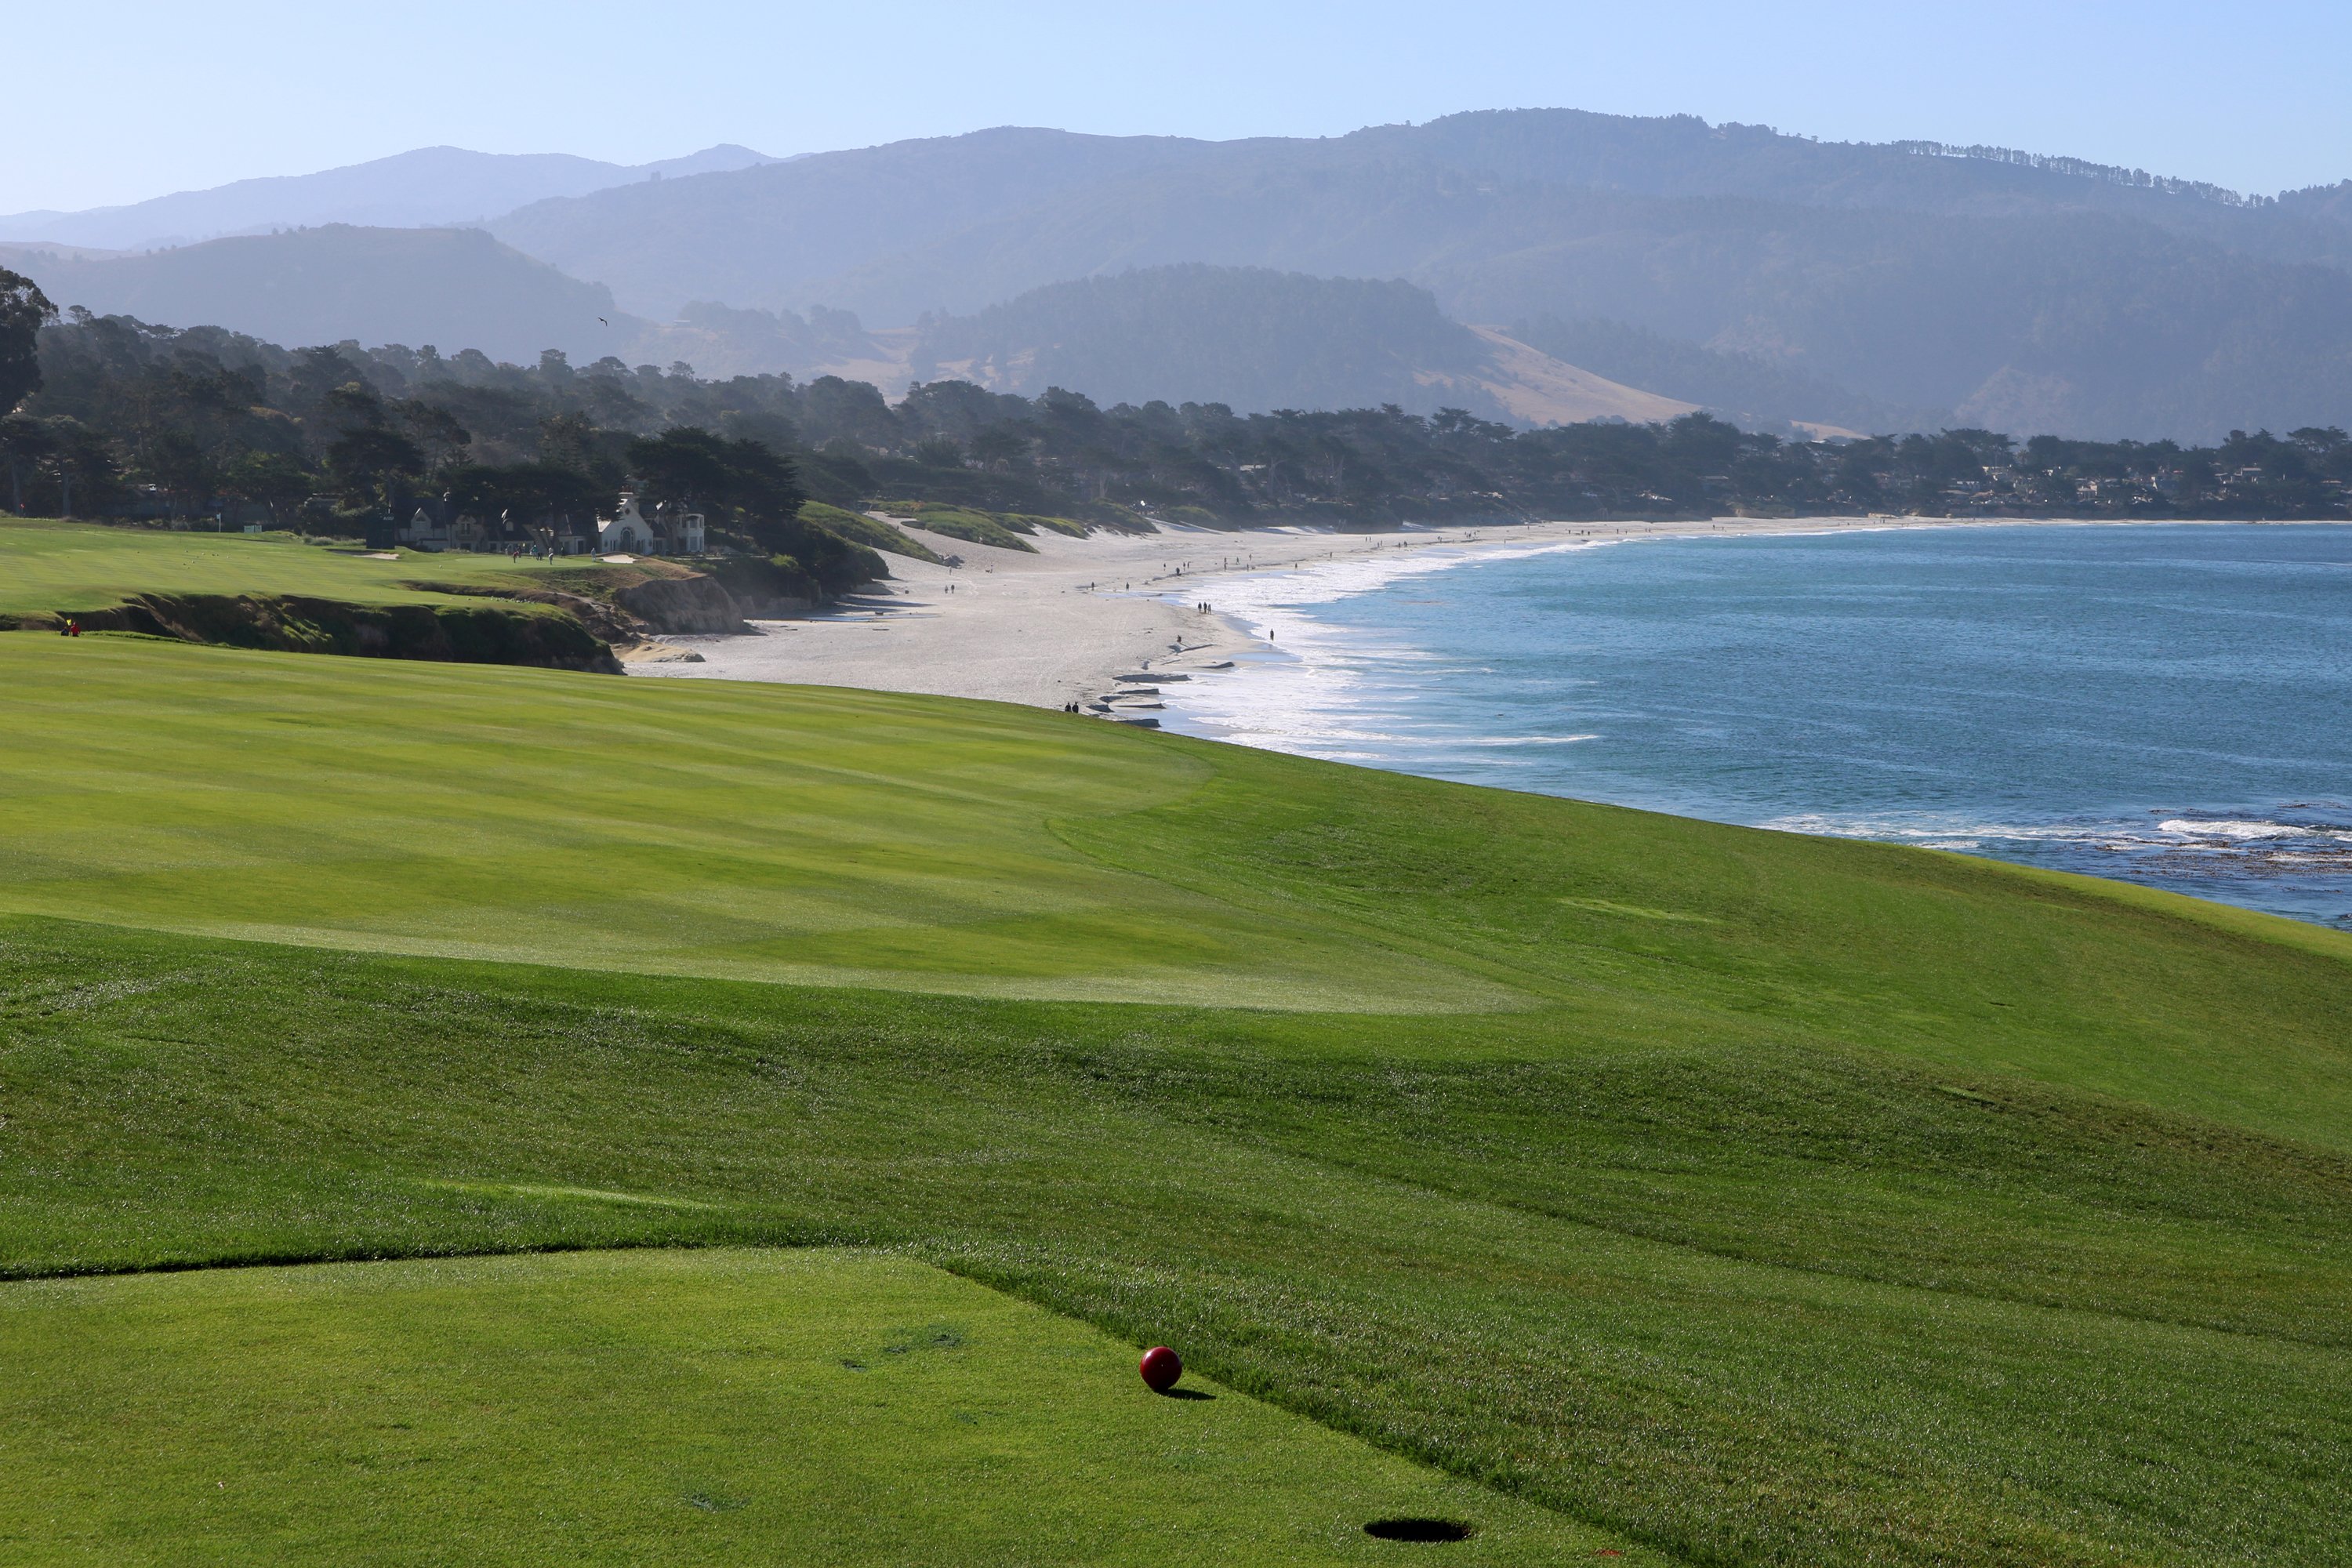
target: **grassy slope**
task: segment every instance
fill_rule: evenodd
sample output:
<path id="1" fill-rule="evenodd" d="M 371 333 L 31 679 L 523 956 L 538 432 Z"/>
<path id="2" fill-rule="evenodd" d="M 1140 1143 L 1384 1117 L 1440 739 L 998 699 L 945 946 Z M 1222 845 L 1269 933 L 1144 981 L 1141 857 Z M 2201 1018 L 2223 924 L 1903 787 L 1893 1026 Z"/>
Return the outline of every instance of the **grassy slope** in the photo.
<path id="1" fill-rule="evenodd" d="M 992 547 L 1034 553 L 1034 548 L 1019 535 L 1034 532 L 1034 524 L 1011 520 L 1001 514 L 937 503 L 897 501 L 884 501 L 878 508 L 894 515 L 913 518 L 915 526 L 945 537 Z"/>
<path id="2" fill-rule="evenodd" d="M 803 503 L 798 515 L 803 521 L 815 523 L 846 540 L 883 551 L 938 564 L 943 559 L 929 547 L 893 526 L 826 503 L 812 500 Z"/>
<path id="3" fill-rule="evenodd" d="M 1545 1510 L 1441 1477 L 1227 1391 L 1195 1399 L 1155 1399 L 1135 1375 L 1133 1352 L 1104 1336 L 912 1262 L 850 1252 L 615 1254 L 205 1273 L 36 1286 L 0 1295 L 0 1334 L 15 1371 L 0 1392 L 0 1546 L 11 1562 L 445 1561 L 452 1540 L 482 1563 L 1228 1563 L 1244 1547 L 1258 1561 L 1336 1564 L 1382 1560 L 1362 1524 L 1398 1514 L 1457 1518 L 1479 1526 L 1461 1562 L 1508 1565 L 1588 1556 L 1602 1540 Z M 127 1421 L 145 1440 L 125 1446 L 109 1426 Z M 509 1369 L 486 1402 L 486 1366 Z"/>
<path id="4" fill-rule="evenodd" d="M 37 743 L 0 754 L 4 907 L 197 931 L 263 924 L 302 942 L 427 952 L 447 928 L 485 951 L 584 966 L 537 969 L 249 945 L 25 920 L 8 927 L 0 1005 L 0 1258 L 20 1274 L 196 1261 L 663 1241 L 887 1239 L 1135 1338 L 1168 1338 L 1234 1384 L 1696 1560 L 1731 1562 L 2325 1562 L 2342 1555 L 2352 1246 L 2345 941 L 2326 931 L 1958 858 L 1766 834 L 1349 771 L 1024 712 L 875 694 L 658 686 L 37 638 L 0 648 L 0 690 Z M 714 973 L 699 921 L 767 920 L 769 974 L 895 977 L 888 993 L 595 973 L 610 956 L 688 976 Z M 1284 970 L 1321 964 L 1389 1012 L 1318 1011 Z M 1105 973 L 1150 1005 L 1089 1002 Z"/>
<path id="5" fill-rule="evenodd" d="M 9 718 L 19 744 L 0 756 L 0 908 L 278 940 L 758 979 L 834 979 L 1030 994 L 1305 1005 L 1454 1005 L 1508 1000 L 1505 989 L 1442 963 L 1402 962 L 1361 987 L 1350 979 L 1379 950 L 1339 931 L 1259 915 L 1074 852 L 1047 826 L 1061 811 L 1130 809 L 1170 798 L 1207 775 L 1206 764 L 1120 745 L 1106 726 L 1036 712 L 824 692 L 789 697 L 713 683 L 648 703 L 643 685 L 546 678 L 481 682 L 451 667 L 419 667 L 384 681 L 373 666 L 87 638 L 0 642 L 0 680 L 15 680 Z"/>
<path id="6" fill-rule="evenodd" d="M 527 587 L 559 563 L 511 562 L 502 555 L 401 552 L 399 561 L 375 561 L 353 551 L 301 544 L 287 536 L 155 531 L 100 525 L 0 518 L 0 615 L 95 612 L 121 604 L 131 594 L 166 592 L 180 595 L 298 595 L 365 605 L 479 603 L 450 595 L 419 591 L 404 584 L 420 578 L 471 586 Z"/>

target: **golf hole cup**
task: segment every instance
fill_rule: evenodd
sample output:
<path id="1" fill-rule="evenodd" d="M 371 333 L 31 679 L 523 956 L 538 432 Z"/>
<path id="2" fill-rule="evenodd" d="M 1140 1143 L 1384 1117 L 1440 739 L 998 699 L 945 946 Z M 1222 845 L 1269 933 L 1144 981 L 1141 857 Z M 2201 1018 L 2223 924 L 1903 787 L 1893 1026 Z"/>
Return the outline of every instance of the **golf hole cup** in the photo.
<path id="1" fill-rule="evenodd" d="M 1139 1365 L 1143 1382 L 1155 1393 L 1165 1394 L 1175 1385 L 1181 1374 L 1182 1365 L 1178 1353 L 1167 1346 L 1156 1346 L 1146 1352 Z"/>

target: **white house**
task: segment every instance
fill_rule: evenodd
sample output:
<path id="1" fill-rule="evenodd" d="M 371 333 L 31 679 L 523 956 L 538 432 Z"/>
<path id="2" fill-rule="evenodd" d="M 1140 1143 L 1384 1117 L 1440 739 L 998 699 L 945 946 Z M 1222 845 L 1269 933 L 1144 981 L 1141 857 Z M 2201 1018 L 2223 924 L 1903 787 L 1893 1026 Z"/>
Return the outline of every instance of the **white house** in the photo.
<path id="1" fill-rule="evenodd" d="M 644 517 L 634 496 L 625 494 L 614 518 L 597 520 L 597 548 L 599 552 L 656 553 L 656 539 L 651 522 Z"/>
<path id="2" fill-rule="evenodd" d="M 703 514 L 673 510 L 667 505 L 657 508 L 655 518 L 646 518 L 635 495 L 625 494 L 614 518 L 597 520 L 597 552 L 623 552 L 657 554 L 702 554 L 705 548 L 705 520 Z"/>

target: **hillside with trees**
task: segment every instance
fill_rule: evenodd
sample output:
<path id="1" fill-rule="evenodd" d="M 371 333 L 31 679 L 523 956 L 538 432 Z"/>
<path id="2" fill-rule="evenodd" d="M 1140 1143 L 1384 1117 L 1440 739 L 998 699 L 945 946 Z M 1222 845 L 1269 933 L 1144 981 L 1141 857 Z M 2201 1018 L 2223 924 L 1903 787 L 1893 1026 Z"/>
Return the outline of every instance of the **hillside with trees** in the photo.
<path id="1" fill-rule="evenodd" d="M 270 341 L 462 343 L 523 363 L 543 349 L 729 374 L 835 374 L 888 385 L 950 373 L 1025 395 L 1060 384 L 1108 402 L 1162 396 L 1254 408 L 1394 403 L 1545 422 L 1540 406 L 1431 380 L 1460 374 L 1465 330 L 1538 332 L 1537 351 L 1595 376 L 1769 430 L 1956 426 L 2048 431 L 2074 438 L 2220 441 L 2232 429 L 2352 425 L 2352 184 L 2263 196 L 2059 156 L 1924 142 L 1833 145 L 1754 126 L 1528 110 L 1472 113 L 1327 139 L 1105 137 L 1014 127 L 734 167 L 627 181 L 530 203 L 487 224 L 497 243 L 466 232 L 328 226 L 122 256 L 0 247 L 61 304 L 152 320 L 215 321 Z M 1190 268 L 1309 277 L 1356 289 L 1398 282 L 1426 292 L 1443 325 L 1344 305 L 1336 294 L 1173 284 Z M 1166 275 L 1155 301 L 1100 289 L 1128 274 Z"/>
<path id="2" fill-rule="evenodd" d="M 2040 426 L 2078 436 L 2214 439 L 2239 425 L 2352 421 L 2352 228 L 2324 194 L 2261 199 L 2138 173 L 1995 149 L 1829 145 L 1759 128 L 1544 111 L 1468 115 L 1323 141 L 1174 142 L 1011 130 L 830 154 L 737 174 L 536 205 L 491 226 L 517 247 L 609 284 L 624 305 L 658 315 L 692 298 L 779 310 L 821 303 L 890 324 L 934 312 L 969 314 L 1047 284 L 1126 269 L 1195 262 L 1415 282 L 1460 322 L 1613 320 L 1683 344 L 1755 357 L 1870 406 L 1947 411 L 1958 422 Z"/>
<path id="3" fill-rule="evenodd" d="M 1047 286 L 968 317 L 926 316 L 907 348 L 908 381 L 962 380 L 999 391 L 1036 395 L 1053 387 L 1081 388 L 1102 402 L 1217 402 L 1245 413 L 1391 405 L 1423 415 L 1451 408 L 1538 426 L 1613 417 L 1640 422 L 1672 418 L 1696 406 L 1595 376 L 1489 330 L 1467 328 L 1443 316 L 1428 291 L 1402 283 L 1192 265 L 1129 271 Z"/>
<path id="4" fill-rule="evenodd" d="M 1707 347 L 1602 316 L 1569 321 L 1543 316 L 1512 323 L 1508 334 L 1542 353 L 1608 378 L 1695 404 L 1746 427 L 1756 428 L 1812 423 L 1863 430 L 1929 426 L 1949 417 L 1943 410 L 1903 410 L 1858 395 L 1754 352 Z"/>
<path id="5" fill-rule="evenodd" d="M 237 521 L 387 542 L 395 525 L 422 506 L 497 520 L 488 542 L 502 549 L 526 543 L 535 525 L 562 522 L 584 529 L 630 489 L 650 506 L 670 501 L 706 513 L 720 547 L 779 558 L 814 592 L 838 593 L 888 574 L 870 548 L 798 517 L 804 493 L 793 463 L 793 431 L 752 388 L 731 397 L 688 376 L 625 373 L 616 361 L 583 374 L 552 351 L 530 369 L 500 364 L 470 349 L 446 361 L 433 351 L 320 346 L 294 351 L 212 327 L 180 331 L 121 318 L 83 317 L 41 330 L 33 392 L 17 412 L 0 418 L 0 447 L 12 509 L 23 514 L 216 527 Z"/>
<path id="6" fill-rule="evenodd" d="M 796 518 L 801 493 L 856 512 L 887 498 L 1134 529 L 1162 522 L 1222 527 L 1300 522 L 1349 529 L 1548 519 L 1911 512 L 1991 516 L 2330 518 L 2347 516 L 2352 443 L 2338 426 L 2232 434 L 2206 447 L 2159 440 L 2100 443 L 1967 428 L 1849 441 L 1786 440 L 1697 413 L 1660 424 L 1592 422 L 1529 430 L 1450 407 L 1426 416 L 1397 407 L 1243 413 L 1212 401 L 1101 403 L 1055 386 L 1029 397 L 950 379 L 924 383 L 895 405 L 869 383 L 776 374 L 714 379 L 609 358 L 579 367 L 556 352 L 519 365 L 478 353 L 343 344 L 291 350 L 211 327 L 175 331 L 121 318 L 79 318 L 38 331 L 38 389 L 0 428 L 13 504 L 22 512 L 193 522 L 226 516 L 365 536 L 425 501 L 529 516 L 593 513 L 629 484 L 709 509 L 742 549 L 791 554 L 824 573 L 850 542 Z"/>
<path id="7" fill-rule="evenodd" d="M 0 247 L 0 263 L 34 279 L 60 307 L 148 320 L 215 322 L 275 342 L 398 342 L 469 346 L 502 358 L 528 362 L 548 348 L 593 357 L 630 346 L 646 327 L 617 309 L 607 288 L 579 280 L 499 243 L 479 230 L 332 226 L 231 238 L 134 256 L 92 257 L 43 247 Z"/>
<path id="8" fill-rule="evenodd" d="M 1041 392 L 1048 386 L 1081 387 L 1104 401 L 1223 401 L 1248 410 L 1392 402 L 1433 413 L 1417 371 L 1470 371 L 1481 362 L 1483 344 L 1467 329 L 1442 316 L 1429 293 L 1400 282 L 1339 279 L 1192 265 L 1049 285 L 968 317 L 927 317 L 919 323 L 912 367 L 918 380 L 962 379 L 1009 391 Z"/>
<path id="9" fill-rule="evenodd" d="M 0 216 L 0 240 L 120 250 L 182 246 L 220 237 L 325 225 L 438 226 L 482 220 L 543 199 L 583 195 L 626 183 L 735 170 L 777 161 L 743 147 L 722 143 L 683 157 L 629 166 L 561 153 L 496 154 L 445 146 L 425 148 L 309 174 L 247 179 L 205 190 L 181 192 L 136 203 L 75 213 L 43 211 Z"/>

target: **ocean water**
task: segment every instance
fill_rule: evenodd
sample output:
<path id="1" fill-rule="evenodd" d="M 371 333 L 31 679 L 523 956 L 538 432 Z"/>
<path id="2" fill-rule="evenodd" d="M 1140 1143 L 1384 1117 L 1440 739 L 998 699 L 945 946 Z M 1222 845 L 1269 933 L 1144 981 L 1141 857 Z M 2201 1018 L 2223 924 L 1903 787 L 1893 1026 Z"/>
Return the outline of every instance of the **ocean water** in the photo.
<path id="1" fill-rule="evenodd" d="M 2352 929 L 2352 525 L 2010 525 L 1657 540 L 1471 552 L 1434 549 L 1208 584 L 1196 595 L 1273 638 L 1236 669 L 1165 688 L 1166 728 L 1320 757 L 1775 828 L 1911 843 L 2125 879 Z"/>

